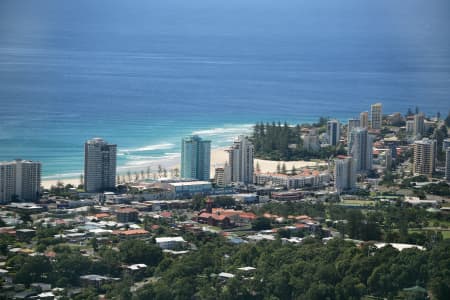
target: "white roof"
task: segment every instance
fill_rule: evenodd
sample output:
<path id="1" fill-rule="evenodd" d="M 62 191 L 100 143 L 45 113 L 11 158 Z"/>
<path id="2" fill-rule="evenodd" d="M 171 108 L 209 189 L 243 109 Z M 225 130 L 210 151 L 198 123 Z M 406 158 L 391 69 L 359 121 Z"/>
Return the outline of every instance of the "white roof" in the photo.
<path id="1" fill-rule="evenodd" d="M 184 186 L 201 185 L 211 185 L 211 182 L 207 181 L 189 181 L 187 182 L 180 182 L 168 183 L 171 185 L 176 187 L 179 186 Z"/>
<path id="2" fill-rule="evenodd" d="M 156 241 L 156 243 L 174 242 L 185 242 L 185 239 L 184 241 L 183 237 L 178 236 L 176 237 L 160 237 L 155 239 Z"/>
<path id="3" fill-rule="evenodd" d="M 97 229 L 93 229 L 89 230 L 89 232 L 94 234 L 96 235 L 107 234 L 112 233 L 112 230 L 108 230 L 100 228 L 95 228 Z"/>
<path id="4" fill-rule="evenodd" d="M 42 293 L 41 293 L 37 296 L 40 298 L 55 297 L 55 295 L 51 292 L 44 292 Z"/>
<path id="5" fill-rule="evenodd" d="M 251 271 L 256 270 L 256 268 L 248 266 L 246 267 L 242 267 L 238 268 L 238 270 L 245 271 Z"/>
<path id="6" fill-rule="evenodd" d="M 133 264 L 135 265 L 131 265 L 126 268 L 133 270 L 138 270 L 142 268 L 146 268 L 148 266 L 145 264 Z"/>
<path id="7" fill-rule="evenodd" d="M 422 246 L 412 244 L 394 243 L 377 243 L 374 245 L 378 248 L 382 248 L 386 246 L 390 245 L 394 248 L 400 251 L 411 248 L 416 248 L 420 250 L 424 250 L 426 249 Z"/>
<path id="8" fill-rule="evenodd" d="M 234 274 L 223 272 L 222 272 L 218 274 L 219 277 L 228 278 L 234 278 L 235 276 Z"/>

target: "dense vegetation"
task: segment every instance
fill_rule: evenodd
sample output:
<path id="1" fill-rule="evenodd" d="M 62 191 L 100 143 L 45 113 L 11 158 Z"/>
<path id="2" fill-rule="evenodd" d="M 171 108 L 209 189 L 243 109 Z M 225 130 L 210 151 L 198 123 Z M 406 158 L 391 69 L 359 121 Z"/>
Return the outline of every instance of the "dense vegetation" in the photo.
<path id="1" fill-rule="evenodd" d="M 308 239 L 300 246 L 286 245 L 278 241 L 247 244 L 235 247 L 218 238 L 211 242 L 204 244 L 199 250 L 179 259 L 166 258 L 155 271 L 158 281 L 138 291 L 133 299 L 192 299 L 192 294 L 197 299 L 359 299 L 368 294 L 393 299 L 396 295 L 402 299 L 423 299 L 424 295 L 419 292 L 410 292 L 403 290 L 417 285 L 428 288 L 436 299 L 446 299 L 450 292 L 450 276 L 448 269 L 450 262 L 450 241 L 440 242 L 430 252 L 411 249 L 400 252 L 389 246 L 378 250 L 369 244 L 358 248 L 352 243 L 341 240 L 333 240 L 324 245 L 320 240 Z M 248 274 L 236 268 L 250 266 L 257 268 L 253 273 Z M 234 278 L 224 279 L 217 276 L 221 271 L 235 274 Z"/>
<path id="2" fill-rule="evenodd" d="M 303 149 L 303 144 L 301 136 L 300 125 L 291 126 L 286 123 L 283 124 L 279 123 L 266 124 L 260 123 L 254 126 L 254 130 L 252 135 L 252 139 L 255 149 L 255 154 L 257 158 L 273 160 L 282 160 L 286 161 L 295 160 L 326 159 L 332 156 L 340 154 L 345 154 L 345 150 L 342 146 L 337 148 L 332 146 L 320 148 L 318 151 L 313 152 Z"/>

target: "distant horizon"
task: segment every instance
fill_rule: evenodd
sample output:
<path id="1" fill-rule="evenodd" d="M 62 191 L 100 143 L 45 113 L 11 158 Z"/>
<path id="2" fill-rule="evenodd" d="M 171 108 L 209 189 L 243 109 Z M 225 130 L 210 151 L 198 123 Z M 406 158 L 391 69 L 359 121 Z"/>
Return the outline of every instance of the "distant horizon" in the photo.
<path id="1" fill-rule="evenodd" d="M 100 136 L 131 151 L 118 156 L 118 166 L 138 166 L 173 159 L 178 151 L 181 137 L 198 132 L 204 133 L 216 147 L 226 146 L 233 137 L 258 121 L 287 121 L 291 123 L 314 122 L 321 116 L 344 119 L 357 117 L 361 111 L 370 111 L 370 104 L 382 101 L 384 112 L 404 112 L 417 106 L 427 114 L 448 113 L 450 94 L 450 2 L 446 0 L 429 1 L 411 0 L 406 4 L 399 0 L 361 1 L 286 1 L 279 3 L 263 0 L 233 1 L 131 1 L 87 1 L 65 2 L 50 0 L 35 2 L 20 0 L 5 0 L 0 3 L 0 100 L 2 107 L 0 130 L 0 160 L 8 160 L 17 156 L 44 162 L 43 176 L 78 174 L 83 164 L 82 145 L 88 137 Z"/>

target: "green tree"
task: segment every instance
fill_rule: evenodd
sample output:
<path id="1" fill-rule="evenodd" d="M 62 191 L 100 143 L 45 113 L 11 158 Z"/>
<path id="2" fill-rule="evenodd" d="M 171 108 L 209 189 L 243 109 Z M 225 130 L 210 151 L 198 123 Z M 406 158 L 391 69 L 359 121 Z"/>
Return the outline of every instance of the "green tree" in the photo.
<path id="1" fill-rule="evenodd" d="M 156 245 L 147 243 L 141 240 L 127 240 L 120 243 L 119 248 L 121 257 L 124 262 L 128 264 L 144 263 L 150 266 L 156 266 L 162 259 L 162 252 L 160 248 Z"/>
<path id="2" fill-rule="evenodd" d="M 263 230 L 270 229 L 271 227 L 271 223 L 270 219 L 263 217 L 257 217 L 252 223 L 252 229 L 255 230 Z"/>
<path id="3" fill-rule="evenodd" d="M 28 256 L 25 260 L 20 268 L 17 272 L 14 280 L 18 283 L 22 283 L 28 285 L 34 282 L 49 282 L 49 276 L 52 271 L 52 267 L 49 260 L 43 256 Z"/>

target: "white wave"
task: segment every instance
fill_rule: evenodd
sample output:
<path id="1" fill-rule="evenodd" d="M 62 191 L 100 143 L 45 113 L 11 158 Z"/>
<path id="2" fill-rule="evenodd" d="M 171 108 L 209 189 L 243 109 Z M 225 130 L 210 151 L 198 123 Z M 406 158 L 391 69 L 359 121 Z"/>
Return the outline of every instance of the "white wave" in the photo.
<path id="1" fill-rule="evenodd" d="M 206 136 L 218 136 L 227 135 L 225 136 L 233 135 L 246 134 L 250 133 L 251 130 L 253 126 L 252 124 L 244 124 L 239 126 L 227 127 L 215 128 L 195 131 L 192 133 L 193 135 Z"/>
<path id="2" fill-rule="evenodd" d="M 63 173 L 51 175 L 46 176 L 42 176 L 42 180 L 53 180 L 66 179 L 79 178 L 82 173 L 83 175 L 83 171 L 80 170 L 80 172 L 68 173 Z"/>
<path id="3" fill-rule="evenodd" d="M 164 144 L 147 145 L 147 146 L 131 149 L 123 149 L 118 152 L 122 152 L 121 153 L 140 152 L 150 151 L 159 150 L 170 149 L 175 146 L 174 144 L 170 143 L 162 143 Z"/>

